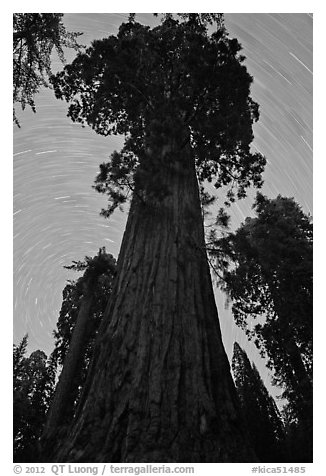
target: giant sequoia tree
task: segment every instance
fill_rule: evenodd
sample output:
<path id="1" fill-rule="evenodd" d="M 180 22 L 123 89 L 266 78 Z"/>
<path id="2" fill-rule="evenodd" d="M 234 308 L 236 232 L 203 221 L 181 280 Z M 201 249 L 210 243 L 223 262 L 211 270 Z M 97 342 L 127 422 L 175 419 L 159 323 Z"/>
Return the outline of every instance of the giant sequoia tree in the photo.
<path id="1" fill-rule="evenodd" d="M 94 335 L 98 327 L 104 305 L 103 300 L 103 287 L 105 288 L 107 299 L 110 293 L 115 273 L 116 262 L 112 255 L 106 253 L 105 248 L 100 248 L 99 252 L 94 258 L 86 257 L 84 261 L 75 262 L 67 269 L 84 270 L 84 274 L 77 282 L 75 286 L 69 287 L 63 291 L 72 291 L 71 299 L 63 302 L 58 323 L 59 332 L 55 333 L 56 341 L 56 348 L 51 356 L 59 363 L 64 353 L 63 366 L 47 418 L 45 429 L 43 435 L 43 445 L 47 440 L 53 445 L 53 438 L 60 426 L 64 426 L 74 412 L 74 405 L 78 398 L 79 388 L 83 381 L 83 371 L 88 365 L 89 356 L 92 351 Z M 71 330 L 73 310 L 78 311 Z M 79 295 L 79 302 L 76 304 L 76 294 Z M 65 343 L 68 333 L 69 344 Z M 66 328 L 66 334 L 62 333 L 63 328 Z"/>
<path id="2" fill-rule="evenodd" d="M 75 121 L 89 124 L 98 134 L 125 134 L 123 150 L 114 153 L 108 163 L 102 165 L 96 187 L 110 197 L 108 215 L 132 193 L 131 205 L 117 265 L 117 277 L 100 330 L 81 401 L 66 438 L 55 452 L 46 456 L 48 460 L 79 462 L 85 461 L 140 462 L 229 462 L 252 461 L 255 457 L 248 443 L 228 362 L 223 346 L 206 254 L 199 188 L 205 180 L 214 181 L 216 188 L 230 185 L 228 198 L 243 197 L 249 185 L 260 186 L 265 160 L 261 155 L 251 153 L 252 123 L 258 119 L 258 106 L 250 97 L 251 77 L 244 66 L 238 41 L 228 37 L 221 14 L 184 14 L 175 18 L 165 14 L 160 25 L 152 28 L 137 23 L 132 15 L 121 27 L 117 35 L 95 42 L 52 80 L 57 97 L 70 101 L 69 116 Z"/>

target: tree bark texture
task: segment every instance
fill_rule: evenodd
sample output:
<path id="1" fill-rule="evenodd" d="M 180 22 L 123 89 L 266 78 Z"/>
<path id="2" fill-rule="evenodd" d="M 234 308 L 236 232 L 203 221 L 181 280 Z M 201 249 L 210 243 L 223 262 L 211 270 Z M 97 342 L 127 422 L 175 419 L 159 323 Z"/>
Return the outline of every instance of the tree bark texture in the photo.
<path id="1" fill-rule="evenodd" d="M 181 159 L 161 169 L 159 179 L 170 191 L 163 199 L 144 204 L 134 195 L 119 256 L 116 283 L 105 314 L 79 408 L 67 437 L 48 460 L 64 462 L 244 462 L 256 461 L 249 444 L 242 419 L 227 357 L 223 346 L 205 247 L 203 223 L 195 167 L 189 146 Z"/>

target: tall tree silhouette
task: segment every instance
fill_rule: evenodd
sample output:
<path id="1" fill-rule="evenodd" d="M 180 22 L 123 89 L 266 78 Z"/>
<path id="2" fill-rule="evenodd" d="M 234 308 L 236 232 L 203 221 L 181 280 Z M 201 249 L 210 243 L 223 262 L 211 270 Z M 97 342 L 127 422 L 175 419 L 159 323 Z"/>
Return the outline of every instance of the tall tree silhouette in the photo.
<path id="1" fill-rule="evenodd" d="M 39 438 L 44 428 L 47 414 L 53 399 L 57 378 L 61 371 L 70 346 L 73 342 L 72 337 L 77 321 L 80 316 L 79 311 L 85 308 L 84 304 L 85 298 L 85 280 L 89 282 L 89 276 L 93 273 L 96 280 L 93 287 L 92 300 L 86 327 L 85 336 L 80 340 L 84 343 L 80 348 L 78 363 L 69 386 L 69 394 L 65 400 L 65 408 L 61 415 L 59 424 L 56 429 L 55 441 L 60 434 L 64 434 L 65 427 L 72 418 L 78 404 L 83 386 L 85 382 L 87 369 L 93 352 L 95 338 L 111 291 L 115 273 L 116 263 L 112 256 L 106 253 L 105 248 L 101 248 L 94 258 L 86 257 L 84 261 L 79 261 L 65 268 L 86 272 L 76 281 L 69 281 L 63 291 L 63 301 L 57 325 L 57 329 L 54 333 L 55 341 L 55 348 L 48 358 L 42 350 L 33 351 L 30 356 L 26 358 L 27 342 L 27 334 L 18 345 L 14 345 L 13 359 L 14 419 L 14 462 L 32 462 L 38 459 Z"/>
<path id="2" fill-rule="evenodd" d="M 230 185 L 229 200 L 244 196 L 248 185 L 260 186 L 265 160 L 261 155 L 251 153 L 252 123 L 258 119 L 258 106 L 250 97 L 251 78 L 244 65 L 237 40 L 229 39 L 220 14 L 181 14 L 177 18 L 165 14 L 160 25 L 153 28 L 139 24 L 132 15 L 127 23 L 122 24 L 117 35 L 93 43 L 91 47 L 52 79 L 56 96 L 70 101 L 69 114 L 73 121 L 89 124 L 99 134 L 125 134 L 124 149 L 114 153 L 107 164 L 102 164 L 96 187 L 109 197 L 108 215 L 132 194 L 130 209 L 117 265 L 117 277 L 99 333 L 82 398 L 69 432 L 59 449 L 47 455 L 48 460 L 68 461 L 157 462 L 169 461 L 220 462 L 254 461 L 255 457 L 248 442 L 246 431 L 238 409 L 239 405 L 222 341 L 206 253 L 198 182 L 214 180 L 215 186 Z"/>
<path id="3" fill-rule="evenodd" d="M 261 462 L 276 462 L 283 461 L 286 456 L 285 439 L 285 430 L 282 422 L 280 413 L 273 399 L 267 390 L 254 364 L 251 364 L 244 350 L 235 342 L 232 363 L 232 370 L 236 387 L 241 403 L 242 410 L 245 417 L 249 432 L 249 435 L 257 455 Z"/>
<path id="4" fill-rule="evenodd" d="M 97 277 L 92 297 L 92 304 L 90 310 L 90 318 L 88 319 L 85 345 L 85 349 L 78 365 L 78 372 L 75 372 L 74 379 L 74 384 L 75 392 L 71 392 L 71 403 L 73 407 L 65 412 L 68 420 L 72 417 L 78 403 L 79 399 L 93 351 L 95 338 L 104 313 L 109 296 L 112 290 L 116 269 L 116 264 L 111 255 L 107 254 L 106 259 L 107 265 L 101 273 Z M 69 281 L 63 291 L 63 300 L 57 325 L 57 330 L 54 331 L 55 347 L 51 355 L 59 371 L 62 369 L 64 361 L 69 349 L 73 332 L 78 318 L 78 314 L 83 300 L 84 276 L 75 281 Z M 88 263 L 92 263 L 93 259 L 86 257 L 85 261 L 81 262 L 74 262 L 74 265 L 67 267 L 79 271 L 87 269 Z M 105 247 L 100 250 L 102 260 L 104 252 L 106 254 Z M 77 391 L 77 396 L 73 394 Z"/>
<path id="5" fill-rule="evenodd" d="M 55 381 L 55 364 L 51 358 L 48 359 L 45 353 L 39 350 L 32 352 L 30 356 L 26 358 L 27 343 L 28 339 L 27 334 L 18 345 L 14 345 L 13 354 L 13 457 L 15 462 L 34 462 L 37 458 L 37 442 L 40 436 L 46 417 L 46 415 L 53 393 Z"/>
<path id="6" fill-rule="evenodd" d="M 48 85 L 47 80 L 52 73 L 51 68 L 51 54 L 53 49 L 55 49 L 61 61 L 65 62 L 64 53 L 64 48 L 72 48 L 77 50 L 82 46 L 77 43 L 77 37 L 82 33 L 71 33 L 66 30 L 62 21 L 63 14 L 59 13 L 14 13 L 13 18 L 13 102 L 21 104 L 23 110 L 28 104 L 34 112 L 36 111 L 34 99 L 34 95 L 38 92 L 40 87 Z M 14 122 L 19 126 L 14 106 L 13 112 Z"/>
<path id="7" fill-rule="evenodd" d="M 116 262 L 112 255 L 106 253 L 105 248 L 101 248 L 94 258 L 86 257 L 84 261 L 74 262 L 68 269 L 85 270 L 84 274 L 78 281 L 76 286 L 70 286 L 66 294 L 58 324 L 59 332 L 55 333 L 56 341 L 56 348 L 52 355 L 58 364 L 63 360 L 63 366 L 49 410 L 43 435 L 43 445 L 49 444 L 53 445 L 53 441 L 57 439 L 57 433 L 59 429 L 63 430 L 65 425 L 72 417 L 73 409 L 78 393 L 79 387 L 83 380 L 83 372 L 88 364 L 89 356 L 93 343 L 94 335 L 98 327 L 100 318 L 104 307 L 102 290 L 100 287 L 105 286 L 107 299 L 110 292 L 116 268 Z M 72 311 L 78 309 L 77 318 Z M 76 293 L 80 299 L 77 305 L 76 301 Z M 67 347 L 67 336 L 70 342 Z M 67 301 L 67 295 L 72 299 Z M 65 333 L 61 335 L 64 327 Z"/>
<path id="8" fill-rule="evenodd" d="M 283 397 L 288 400 L 287 414 L 291 421 L 298 422 L 305 427 L 306 447 L 311 447 L 312 435 L 312 247 L 312 227 L 311 218 L 305 214 L 293 199 L 279 196 L 275 199 L 269 199 L 258 193 L 254 207 L 257 214 L 257 218 L 247 218 L 237 231 L 215 241 L 216 257 L 216 264 L 222 274 L 221 285 L 226 290 L 233 302 L 232 310 L 237 324 L 246 330 L 248 336 L 254 340 L 262 355 L 266 356 L 269 368 L 274 371 L 274 383 L 283 388 Z M 252 326 L 255 317 L 259 322 Z M 229 268 L 224 267 L 229 261 Z M 212 243 L 210 249 L 215 248 Z M 249 324 L 253 327 L 250 331 Z"/>

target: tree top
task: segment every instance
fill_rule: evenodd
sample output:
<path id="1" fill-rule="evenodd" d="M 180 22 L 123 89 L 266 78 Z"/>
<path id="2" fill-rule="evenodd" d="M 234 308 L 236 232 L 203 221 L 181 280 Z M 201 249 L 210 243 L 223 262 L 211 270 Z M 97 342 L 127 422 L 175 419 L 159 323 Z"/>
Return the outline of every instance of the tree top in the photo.
<path id="1" fill-rule="evenodd" d="M 158 154 L 166 164 L 182 154 L 183 147 L 190 146 L 196 165 L 199 181 L 213 181 L 216 188 L 229 184 L 237 190 L 237 197 L 242 198 L 250 185 L 261 186 L 265 159 L 261 154 L 250 152 L 250 145 L 253 139 L 252 124 L 259 119 L 258 104 L 250 97 L 250 86 L 253 80 L 243 63 L 245 58 L 240 52 L 242 47 L 237 40 L 229 38 L 223 23 L 223 14 L 164 14 L 159 25 L 151 28 L 136 21 L 132 13 L 127 21 L 121 25 L 117 34 L 95 41 L 84 53 L 80 53 L 73 62 L 51 79 L 57 98 L 64 99 L 70 103 L 68 115 L 73 121 L 88 125 L 101 135 L 125 134 L 125 145 L 118 155 L 121 159 L 121 166 L 125 167 L 124 176 L 134 172 L 141 163 L 154 161 Z M 162 151 L 169 142 L 173 148 L 162 156 Z M 229 196 L 230 201 L 235 201 L 233 189 Z"/>

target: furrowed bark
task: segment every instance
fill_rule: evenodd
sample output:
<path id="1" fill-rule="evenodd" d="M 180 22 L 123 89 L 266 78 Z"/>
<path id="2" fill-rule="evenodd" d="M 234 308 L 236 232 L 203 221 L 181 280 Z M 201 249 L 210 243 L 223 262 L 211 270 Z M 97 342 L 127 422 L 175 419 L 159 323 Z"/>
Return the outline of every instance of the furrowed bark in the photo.
<path id="1" fill-rule="evenodd" d="M 250 447 L 240 414 L 238 402 L 222 340 L 205 248 L 203 225 L 195 167 L 189 145 L 181 157 L 160 171 L 159 180 L 167 186 L 169 192 L 162 200 L 154 199 L 144 205 L 135 196 L 132 202 L 119 257 L 116 282 L 105 314 L 80 404 L 68 435 L 48 457 L 48 461 L 69 462 L 242 462 L 256 461 Z"/>

